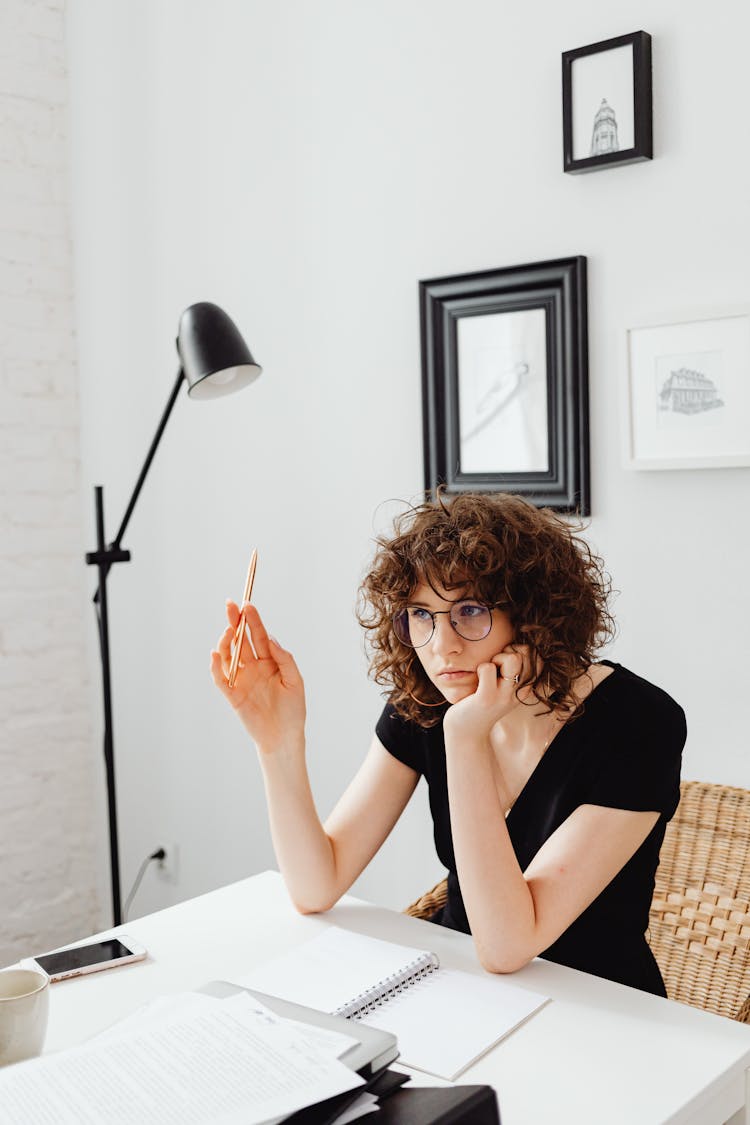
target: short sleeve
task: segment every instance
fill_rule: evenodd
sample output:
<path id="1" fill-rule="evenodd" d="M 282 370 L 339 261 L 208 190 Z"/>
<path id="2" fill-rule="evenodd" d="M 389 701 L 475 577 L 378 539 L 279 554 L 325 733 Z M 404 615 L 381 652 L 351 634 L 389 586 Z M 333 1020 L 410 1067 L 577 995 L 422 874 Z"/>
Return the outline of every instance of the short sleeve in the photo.
<path id="1" fill-rule="evenodd" d="M 681 757 L 686 737 L 686 722 L 683 710 L 669 695 L 646 681 L 633 676 L 610 718 L 608 729 L 600 728 L 592 749 L 596 759 L 586 797 L 586 803 L 635 811 L 658 811 L 667 821 L 673 816 L 679 802 Z"/>
<path id="2" fill-rule="evenodd" d="M 424 774 L 425 768 L 423 739 L 420 729 L 414 723 L 399 716 L 392 704 L 387 703 L 376 725 L 375 732 L 382 745 L 392 756 L 420 774 Z"/>

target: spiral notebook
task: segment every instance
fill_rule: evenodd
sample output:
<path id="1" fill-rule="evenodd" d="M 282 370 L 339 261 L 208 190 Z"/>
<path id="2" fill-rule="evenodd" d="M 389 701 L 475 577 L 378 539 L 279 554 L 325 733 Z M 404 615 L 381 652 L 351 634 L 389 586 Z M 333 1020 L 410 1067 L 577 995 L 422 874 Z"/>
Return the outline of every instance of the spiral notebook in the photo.
<path id="1" fill-rule="evenodd" d="M 301 946 L 262 965 L 233 983 L 333 1014 L 342 1015 L 396 1035 L 402 1064 L 452 1081 L 483 1054 L 537 1011 L 549 998 L 512 984 L 505 978 L 488 974 L 475 974 L 441 967 L 437 955 L 330 926 Z"/>

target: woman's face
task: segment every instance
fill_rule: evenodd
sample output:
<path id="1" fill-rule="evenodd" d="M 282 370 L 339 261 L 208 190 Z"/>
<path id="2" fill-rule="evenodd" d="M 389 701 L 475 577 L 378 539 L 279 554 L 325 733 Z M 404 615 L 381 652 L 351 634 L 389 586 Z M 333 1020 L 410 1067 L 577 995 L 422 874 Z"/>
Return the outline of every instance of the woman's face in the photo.
<path id="1" fill-rule="evenodd" d="M 477 666 L 490 661 L 513 641 L 514 631 L 508 615 L 498 609 L 492 609 L 492 626 L 487 636 L 480 640 L 468 640 L 459 635 L 451 623 L 448 611 L 459 601 L 465 601 L 468 596 L 446 591 L 438 586 L 436 590 L 424 583 L 416 587 L 408 604 L 437 614 L 433 635 L 429 641 L 415 650 L 427 677 L 451 705 L 474 693 L 478 685 Z"/>

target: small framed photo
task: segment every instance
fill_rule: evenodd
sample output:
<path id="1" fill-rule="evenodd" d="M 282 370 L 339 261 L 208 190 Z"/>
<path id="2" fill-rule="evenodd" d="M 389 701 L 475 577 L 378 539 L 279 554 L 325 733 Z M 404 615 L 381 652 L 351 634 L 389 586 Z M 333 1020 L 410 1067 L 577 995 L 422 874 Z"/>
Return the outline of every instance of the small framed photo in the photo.
<path id="1" fill-rule="evenodd" d="M 425 490 L 431 491 L 442 483 L 449 493 L 507 491 L 521 495 L 539 506 L 590 515 L 589 490 L 588 368 L 586 258 L 577 257 L 429 280 L 420 281 Z"/>
<path id="2" fill-rule="evenodd" d="M 678 469 L 750 466 L 750 312 L 712 318 L 628 329 L 628 385 L 629 425 L 627 459 L 629 467 L 637 469 Z"/>
<path id="3" fill-rule="evenodd" d="M 651 37 L 642 30 L 562 53 L 564 171 L 573 173 L 653 159 Z"/>

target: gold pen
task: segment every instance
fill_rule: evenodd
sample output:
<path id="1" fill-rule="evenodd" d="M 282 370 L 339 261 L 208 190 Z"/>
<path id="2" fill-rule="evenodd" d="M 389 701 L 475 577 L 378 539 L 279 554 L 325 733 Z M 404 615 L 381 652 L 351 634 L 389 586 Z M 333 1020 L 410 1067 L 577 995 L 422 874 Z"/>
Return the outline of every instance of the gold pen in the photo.
<path id="1" fill-rule="evenodd" d="M 240 618 L 234 635 L 234 651 L 231 662 L 228 679 L 228 686 L 231 690 L 234 686 L 239 667 L 243 642 L 245 637 L 246 619 L 245 621 L 244 605 L 250 600 L 253 586 L 257 561 L 257 550 L 254 549 L 250 559 L 240 611 Z"/>

